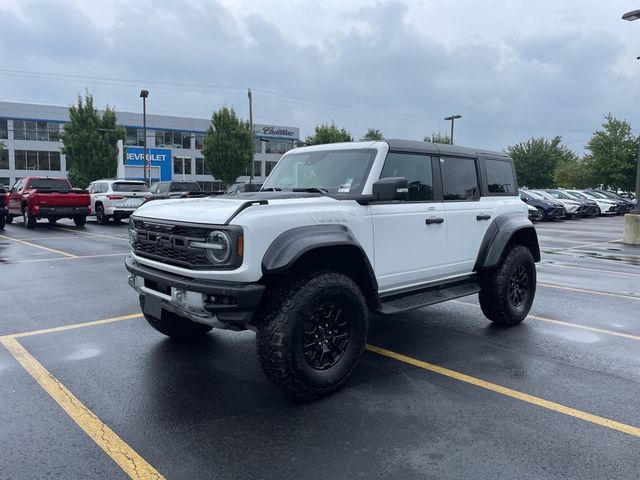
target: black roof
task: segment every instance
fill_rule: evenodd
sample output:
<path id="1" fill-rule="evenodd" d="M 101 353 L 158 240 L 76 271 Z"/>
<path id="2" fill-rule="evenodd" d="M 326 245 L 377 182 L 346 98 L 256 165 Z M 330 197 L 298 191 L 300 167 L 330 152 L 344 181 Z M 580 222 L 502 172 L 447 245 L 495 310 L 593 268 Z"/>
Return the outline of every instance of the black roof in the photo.
<path id="1" fill-rule="evenodd" d="M 445 154 L 459 156 L 470 156 L 475 157 L 479 155 L 509 158 L 504 152 L 500 152 L 483 149 L 477 149 L 461 146 L 445 144 L 437 144 L 429 142 L 397 139 L 384 139 L 383 141 L 389 144 L 391 150 L 398 151 L 405 151 L 418 152 L 432 154 Z"/>

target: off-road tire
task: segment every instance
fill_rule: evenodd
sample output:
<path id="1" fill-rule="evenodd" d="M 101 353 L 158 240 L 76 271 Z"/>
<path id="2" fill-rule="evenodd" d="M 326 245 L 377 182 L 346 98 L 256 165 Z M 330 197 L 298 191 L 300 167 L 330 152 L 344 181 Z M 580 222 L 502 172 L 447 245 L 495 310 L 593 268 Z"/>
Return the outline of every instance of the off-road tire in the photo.
<path id="1" fill-rule="evenodd" d="M 76 226 L 81 227 L 85 225 L 86 223 L 86 215 L 78 215 L 73 217 L 73 220 Z"/>
<path id="2" fill-rule="evenodd" d="M 485 316 L 497 325 L 506 326 L 512 326 L 521 323 L 528 314 L 535 296 L 536 286 L 536 272 L 534 259 L 530 249 L 520 245 L 514 245 L 504 255 L 502 262 L 496 270 L 480 279 L 481 289 L 479 296 L 480 305 Z M 524 270 L 526 276 L 524 283 L 521 275 Z M 513 296 L 522 300 L 514 301 Z"/>
<path id="3" fill-rule="evenodd" d="M 13 221 L 14 217 L 11 215 L 7 215 L 6 218 L 6 224 L 11 224 Z"/>
<path id="4" fill-rule="evenodd" d="M 102 205 L 98 205 L 95 210 L 96 211 L 96 215 L 97 223 L 101 225 L 107 225 L 109 221 L 109 217 L 104 213 L 104 208 Z"/>
<path id="5" fill-rule="evenodd" d="M 29 229 L 33 229 L 35 226 L 36 222 L 36 218 L 31 215 L 29 211 L 28 207 L 24 206 L 22 211 L 23 213 L 23 222 L 25 227 Z"/>
<path id="6" fill-rule="evenodd" d="M 336 271 L 313 271 L 286 282 L 267 291 L 264 306 L 257 315 L 259 323 L 256 338 L 256 346 L 258 358 L 266 377 L 279 389 L 297 398 L 309 400 L 323 396 L 336 390 L 347 380 L 361 356 L 365 346 L 368 328 L 368 308 L 362 292 L 352 279 Z M 339 345 L 334 342 L 342 342 L 337 336 L 332 340 L 328 336 L 329 348 L 333 345 L 343 352 L 337 355 L 333 353 L 335 363 L 323 369 L 313 366 L 307 356 L 311 350 L 303 345 L 305 338 L 309 338 L 309 325 L 321 318 L 321 313 L 335 306 L 338 312 L 333 325 L 341 323 L 340 328 L 348 332 L 347 342 Z"/>
<path id="7" fill-rule="evenodd" d="M 139 298 L 140 305 L 146 320 L 155 330 L 175 340 L 188 340 L 205 334 L 212 330 L 211 326 L 206 325 L 194 322 L 189 319 L 163 309 L 160 318 L 152 316 L 144 312 L 144 295 L 140 295 Z"/>

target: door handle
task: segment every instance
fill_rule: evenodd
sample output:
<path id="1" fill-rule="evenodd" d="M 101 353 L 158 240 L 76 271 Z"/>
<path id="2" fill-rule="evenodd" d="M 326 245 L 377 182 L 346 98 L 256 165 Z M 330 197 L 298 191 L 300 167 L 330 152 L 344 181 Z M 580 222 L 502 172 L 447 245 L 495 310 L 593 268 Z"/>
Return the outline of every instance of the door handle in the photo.
<path id="1" fill-rule="evenodd" d="M 444 222 L 444 219 L 440 217 L 431 217 L 433 218 L 428 218 L 424 221 L 427 225 L 432 224 L 440 224 Z"/>
<path id="2" fill-rule="evenodd" d="M 478 215 L 476 216 L 476 220 L 480 221 L 483 220 L 489 220 L 491 217 L 491 215 L 488 215 L 484 214 L 482 215 Z"/>

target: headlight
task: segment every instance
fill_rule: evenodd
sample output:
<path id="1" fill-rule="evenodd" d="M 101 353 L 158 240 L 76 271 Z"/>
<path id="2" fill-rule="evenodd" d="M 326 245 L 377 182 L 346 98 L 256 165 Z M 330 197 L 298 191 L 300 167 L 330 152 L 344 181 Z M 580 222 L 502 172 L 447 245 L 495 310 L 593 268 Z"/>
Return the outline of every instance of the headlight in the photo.
<path id="1" fill-rule="evenodd" d="M 210 261 L 215 264 L 222 264 L 228 261 L 231 255 L 231 241 L 227 233 L 220 230 L 214 230 L 209 233 L 206 240 L 206 254 L 209 260 Z"/>

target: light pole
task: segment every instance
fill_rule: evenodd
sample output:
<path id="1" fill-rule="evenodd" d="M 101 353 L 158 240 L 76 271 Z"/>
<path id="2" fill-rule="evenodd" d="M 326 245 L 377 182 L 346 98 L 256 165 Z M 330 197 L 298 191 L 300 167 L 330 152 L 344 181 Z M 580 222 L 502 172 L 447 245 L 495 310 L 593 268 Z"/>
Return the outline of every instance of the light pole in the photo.
<path id="1" fill-rule="evenodd" d="M 462 115 L 456 114 L 457 115 L 453 115 L 445 117 L 444 120 L 449 121 L 451 121 L 450 138 L 451 145 L 455 144 L 454 143 L 453 139 L 454 129 L 454 123 L 456 119 L 462 118 Z"/>
<path id="2" fill-rule="evenodd" d="M 144 181 L 147 186 L 149 185 L 147 171 L 148 162 L 147 155 L 147 138 L 146 115 L 146 99 L 149 94 L 148 90 L 141 90 L 140 96 L 143 100 L 143 159 Z"/>
<path id="3" fill-rule="evenodd" d="M 639 144 L 638 157 L 636 161 L 636 184 L 635 195 L 636 203 L 634 209 L 625 216 L 623 243 L 640 245 L 640 161 L 640 137 L 639 139 Z M 640 10 L 633 10 L 622 15 L 622 19 L 628 21 L 632 21 L 640 19 Z"/>

